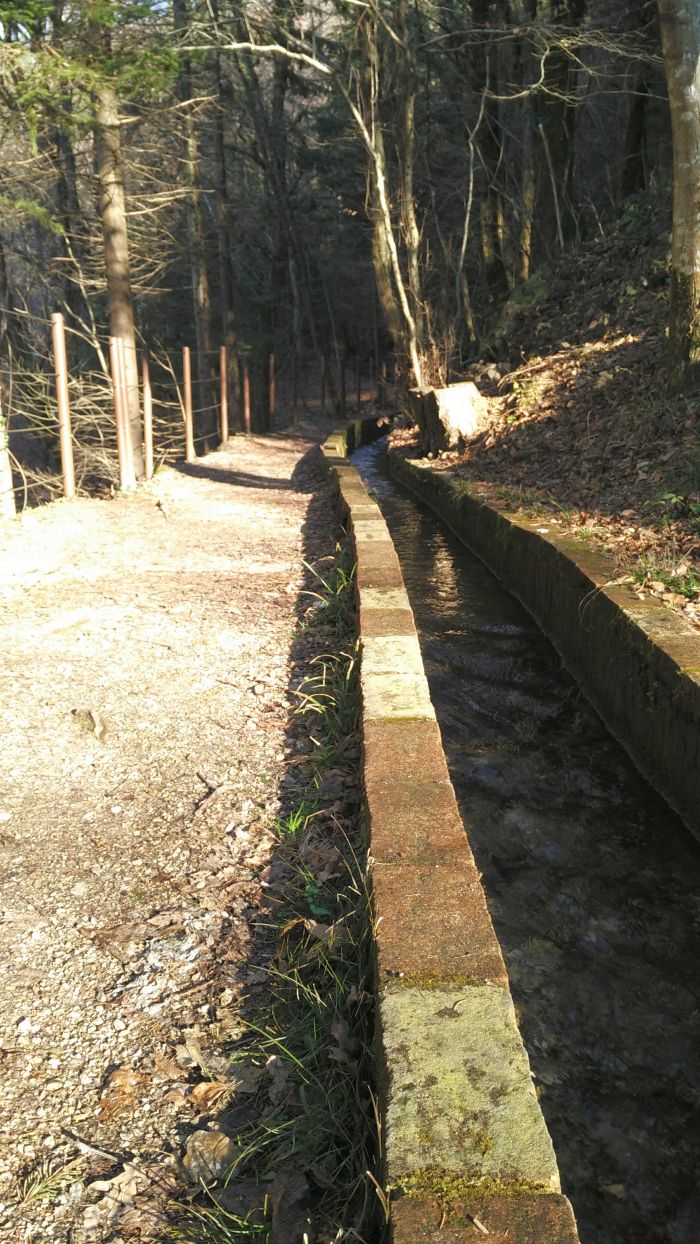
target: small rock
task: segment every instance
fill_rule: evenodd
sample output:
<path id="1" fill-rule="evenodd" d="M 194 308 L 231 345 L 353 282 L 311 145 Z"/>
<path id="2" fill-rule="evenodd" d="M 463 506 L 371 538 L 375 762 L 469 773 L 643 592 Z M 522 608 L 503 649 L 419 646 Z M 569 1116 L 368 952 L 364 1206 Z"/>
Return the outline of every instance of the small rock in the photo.
<path id="1" fill-rule="evenodd" d="M 200 1130 L 193 1133 L 188 1139 L 182 1161 L 183 1168 L 191 1183 L 210 1185 L 224 1180 L 229 1173 L 234 1162 L 240 1155 L 240 1148 L 231 1138 L 220 1132 Z"/>

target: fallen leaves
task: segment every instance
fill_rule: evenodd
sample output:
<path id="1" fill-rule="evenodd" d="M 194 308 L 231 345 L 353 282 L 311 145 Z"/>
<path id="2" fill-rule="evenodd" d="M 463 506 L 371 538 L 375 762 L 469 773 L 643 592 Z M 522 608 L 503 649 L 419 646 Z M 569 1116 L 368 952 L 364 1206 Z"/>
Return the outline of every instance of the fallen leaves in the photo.
<path id="1" fill-rule="evenodd" d="M 354 1057 L 360 1045 L 352 1035 L 349 1023 L 346 1019 L 340 1018 L 331 1024 L 331 1033 L 337 1043 L 336 1046 L 330 1048 L 328 1057 L 336 1062 L 348 1065 L 354 1065 Z"/>
<path id="2" fill-rule="evenodd" d="M 129 1113 L 135 1109 L 138 1103 L 137 1092 L 139 1086 L 143 1084 L 146 1078 L 142 1073 L 137 1072 L 131 1068 L 125 1066 L 115 1069 L 109 1076 L 105 1085 L 98 1110 L 99 1117 L 104 1121 Z"/>
<path id="3" fill-rule="evenodd" d="M 304 1231 L 310 1227 L 308 1216 L 302 1207 L 308 1190 L 308 1182 L 305 1174 L 292 1166 L 278 1175 L 271 1187 L 269 1197 L 272 1213 L 272 1244 L 298 1244 L 303 1237 Z"/>

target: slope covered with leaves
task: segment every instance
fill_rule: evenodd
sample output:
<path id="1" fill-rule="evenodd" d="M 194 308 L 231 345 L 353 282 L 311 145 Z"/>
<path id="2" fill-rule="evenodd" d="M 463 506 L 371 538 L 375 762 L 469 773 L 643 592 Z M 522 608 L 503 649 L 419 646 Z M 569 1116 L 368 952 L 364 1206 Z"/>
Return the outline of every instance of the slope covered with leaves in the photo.
<path id="1" fill-rule="evenodd" d="M 636 594 L 658 596 L 700 627 L 700 445 L 697 397 L 672 398 L 667 389 L 664 371 L 665 335 L 668 307 L 668 245 L 670 222 L 654 200 L 631 199 L 614 231 L 562 260 L 555 270 L 538 272 L 512 295 L 488 346 L 492 359 L 475 364 L 469 374 L 489 396 L 489 423 L 461 455 L 445 454 L 434 466 L 470 481 L 495 502 L 562 525 L 581 538 L 613 555 L 618 576 L 626 576 Z"/>

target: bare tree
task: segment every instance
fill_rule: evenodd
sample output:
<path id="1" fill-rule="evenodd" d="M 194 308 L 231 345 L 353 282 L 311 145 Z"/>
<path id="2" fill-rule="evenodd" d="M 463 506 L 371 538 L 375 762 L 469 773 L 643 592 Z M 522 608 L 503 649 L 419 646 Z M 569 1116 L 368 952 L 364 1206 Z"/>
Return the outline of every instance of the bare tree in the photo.
<path id="1" fill-rule="evenodd" d="M 663 50 L 666 69 L 673 139 L 674 176 L 673 183 L 673 225 L 669 335 L 669 362 L 672 381 L 679 388 L 697 379 L 700 362 L 700 7 L 683 0 L 659 0 Z"/>

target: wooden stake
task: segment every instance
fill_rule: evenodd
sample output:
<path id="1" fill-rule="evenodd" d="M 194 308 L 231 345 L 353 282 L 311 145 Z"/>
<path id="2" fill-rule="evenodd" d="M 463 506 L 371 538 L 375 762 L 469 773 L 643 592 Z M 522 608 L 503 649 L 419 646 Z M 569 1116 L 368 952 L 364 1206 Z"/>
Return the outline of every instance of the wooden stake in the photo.
<path id="1" fill-rule="evenodd" d="M 294 427 L 298 422 L 299 383 L 299 369 L 296 351 L 293 356 L 292 365 L 292 381 L 293 393 L 292 397 L 293 419 Z"/>
<path id="2" fill-rule="evenodd" d="M 384 407 L 386 400 L 387 372 L 387 365 L 386 360 L 382 360 L 378 374 L 377 395 L 377 400 L 380 407 Z"/>
<path id="3" fill-rule="evenodd" d="M 276 385 L 275 356 L 272 352 L 269 357 L 268 370 L 269 415 L 271 423 L 276 413 Z"/>
<path id="4" fill-rule="evenodd" d="M 121 484 L 122 488 L 134 488 L 136 483 L 129 411 L 129 392 L 127 380 L 125 345 L 123 338 L 117 338 L 117 353 L 121 386 L 126 470 Z"/>
<path id="5" fill-rule="evenodd" d="M 244 431 L 249 434 L 251 431 L 251 402 L 249 361 L 247 355 L 242 358 L 242 378 Z"/>
<path id="6" fill-rule="evenodd" d="M 192 398 L 191 355 L 190 347 L 184 345 L 183 352 L 184 411 L 185 449 L 185 462 L 195 462 L 196 456 L 194 441 L 193 409 Z"/>
<path id="7" fill-rule="evenodd" d="M 229 386 L 228 363 L 228 346 L 222 345 L 219 352 L 220 356 L 220 439 L 222 447 L 227 444 L 229 437 Z"/>
<path id="8" fill-rule="evenodd" d="M 327 358 L 324 354 L 322 361 L 321 386 L 321 414 L 326 415 L 327 376 L 327 369 L 328 365 Z"/>
<path id="9" fill-rule="evenodd" d="M 52 329 L 60 442 L 60 448 L 65 498 L 72 498 L 75 494 L 75 478 L 71 428 L 64 318 L 61 312 L 52 313 Z"/>
<path id="10" fill-rule="evenodd" d="M 154 465 L 153 454 L 153 417 L 152 394 L 150 375 L 150 359 L 148 347 L 144 347 L 142 355 L 143 408 L 145 479 L 150 480 L 153 476 Z"/>
<path id="11" fill-rule="evenodd" d="M 361 370 L 361 359 L 359 349 L 356 358 L 356 390 L 357 404 L 358 408 L 361 407 L 362 401 Z"/>
<path id="12" fill-rule="evenodd" d="M 119 358 L 118 341 L 116 337 L 110 336 L 109 341 L 110 362 L 112 379 L 115 421 L 119 474 L 119 484 L 120 488 L 124 487 L 127 473 L 127 464 L 124 425 L 125 421 L 124 399 Z"/>
<path id="13" fill-rule="evenodd" d="M 339 403 L 339 413 L 341 418 L 345 418 L 346 414 L 346 357 L 344 349 L 341 353 L 339 361 L 339 378 L 340 382 Z"/>

